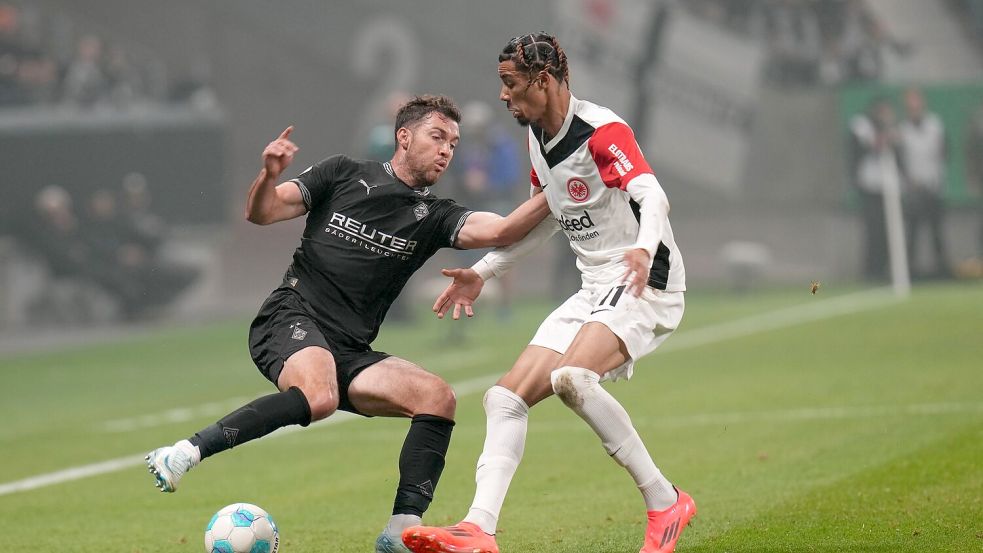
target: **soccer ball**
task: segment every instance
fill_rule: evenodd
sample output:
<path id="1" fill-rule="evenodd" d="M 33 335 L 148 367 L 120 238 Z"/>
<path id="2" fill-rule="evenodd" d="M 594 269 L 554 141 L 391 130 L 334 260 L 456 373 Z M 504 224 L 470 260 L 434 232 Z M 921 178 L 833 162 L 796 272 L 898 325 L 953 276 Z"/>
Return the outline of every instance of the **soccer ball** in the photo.
<path id="1" fill-rule="evenodd" d="M 227 506 L 217 512 L 208 523 L 205 530 L 205 553 L 276 553 L 279 545 L 278 532 L 276 524 L 267 512 L 258 506 L 247 503 L 236 503 Z"/>

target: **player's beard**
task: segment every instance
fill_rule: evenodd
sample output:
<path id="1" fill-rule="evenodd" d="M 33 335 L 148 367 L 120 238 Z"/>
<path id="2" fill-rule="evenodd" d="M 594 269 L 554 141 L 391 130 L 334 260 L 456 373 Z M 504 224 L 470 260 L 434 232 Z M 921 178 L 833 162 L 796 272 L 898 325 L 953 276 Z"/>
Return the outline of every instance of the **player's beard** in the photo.
<path id="1" fill-rule="evenodd" d="M 441 174 L 434 171 L 428 171 L 425 166 L 415 166 L 411 168 L 410 173 L 414 181 L 414 185 L 417 187 L 428 187 L 434 185 Z"/>

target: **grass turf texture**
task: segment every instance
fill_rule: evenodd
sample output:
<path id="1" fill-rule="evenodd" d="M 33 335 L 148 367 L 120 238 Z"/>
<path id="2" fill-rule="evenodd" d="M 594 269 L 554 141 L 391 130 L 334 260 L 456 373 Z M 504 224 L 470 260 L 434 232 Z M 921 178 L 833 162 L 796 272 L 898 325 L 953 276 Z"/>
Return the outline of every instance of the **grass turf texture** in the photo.
<path id="1" fill-rule="evenodd" d="M 639 362 L 633 382 L 609 384 L 608 389 L 624 403 L 661 469 L 696 499 L 700 512 L 676 549 L 681 552 L 983 551 L 983 346 L 979 337 L 983 286 L 955 285 L 917 288 L 910 301 L 689 348 L 667 348 Z M 280 525 L 283 552 L 367 552 L 389 514 L 397 476 L 396 464 L 407 421 L 386 419 L 360 419 L 256 441 L 211 459 L 188 474 L 175 495 L 158 494 L 143 466 L 0 497 L 0 527 L 8 550 L 136 553 L 201 551 L 203 528 L 214 511 L 231 502 L 253 502 L 268 510 Z M 244 400 L 272 390 L 252 366 L 245 346 L 246 320 L 163 332 L 119 343 L 0 359 L 0 465 L 3 482 L 141 452 L 191 434 Z M 641 543 L 645 510 L 629 476 L 605 454 L 587 425 L 553 398 L 532 409 L 526 456 L 515 478 L 500 522 L 499 546 L 506 552 L 636 552 Z M 446 341 L 448 322 L 422 318 L 416 325 L 386 328 L 376 347 L 416 362 L 455 383 L 506 371 L 552 304 L 523 305 L 507 325 L 479 307 L 479 319 L 468 321 L 463 344 Z M 459 397 L 458 423 L 436 499 L 426 521 L 432 524 L 453 524 L 467 511 L 473 491 L 473 469 L 485 435 L 480 390 Z M 772 310 L 825 301 L 834 296 L 826 288 L 815 297 L 802 290 L 731 296 L 689 293 L 685 322 L 678 335 Z M 191 407 L 176 423 L 138 417 Z M 120 419 L 134 428 L 119 431 Z"/>

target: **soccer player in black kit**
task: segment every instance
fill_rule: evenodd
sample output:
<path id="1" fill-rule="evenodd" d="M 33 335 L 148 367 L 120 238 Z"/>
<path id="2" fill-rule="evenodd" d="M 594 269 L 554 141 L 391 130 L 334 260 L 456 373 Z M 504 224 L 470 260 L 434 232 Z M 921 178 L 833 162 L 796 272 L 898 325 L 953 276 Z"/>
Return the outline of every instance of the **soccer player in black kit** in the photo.
<path id="1" fill-rule="evenodd" d="M 456 403 L 453 391 L 443 379 L 410 362 L 370 348 L 387 311 L 411 275 L 441 247 L 476 248 L 507 245 L 519 240 L 549 212 L 542 194 L 522 204 L 507 217 L 485 212 L 473 212 L 449 200 L 436 197 L 429 189 L 447 169 L 459 139 L 460 112 L 450 98 L 430 95 L 414 98 L 399 109 L 395 122 L 396 151 L 390 162 L 363 161 L 336 154 L 312 166 L 293 179 L 277 184 L 298 148 L 289 138 L 291 126 L 263 150 L 264 167 L 249 191 L 245 216 L 253 223 L 264 225 L 307 215 L 305 232 L 280 286 L 266 299 L 249 330 L 249 347 L 254 363 L 281 392 L 258 398 L 187 439 L 151 452 L 146 460 L 160 490 L 172 493 L 185 473 L 207 457 L 289 425 L 304 425 L 328 417 L 339 409 L 367 416 L 407 417 L 412 419 L 399 459 L 400 477 L 391 520 L 376 541 L 376 552 L 408 552 L 400 538 L 403 528 L 420 523 L 439 479 L 450 440 Z"/>

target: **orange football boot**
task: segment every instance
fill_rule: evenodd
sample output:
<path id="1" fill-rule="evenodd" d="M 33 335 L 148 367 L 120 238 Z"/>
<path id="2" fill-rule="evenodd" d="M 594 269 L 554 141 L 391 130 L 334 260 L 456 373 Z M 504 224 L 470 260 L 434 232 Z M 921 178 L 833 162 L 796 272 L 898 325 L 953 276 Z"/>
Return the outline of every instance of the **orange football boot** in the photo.
<path id="1" fill-rule="evenodd" d="M 678 498 L 675 504 L 663 511 L 648 511 L 648 521 L 644 544 L 639 553 L 672 553 L 682 532 L 696 512 L 696 505 L 692 498 L 686 493 L 677 489 Z"/>
<path id="2" fill-rule="evenodd" d="M 404 530 L 402 536 L 403 543 L 414 553 L 499 553 L 494 536 L 486 534 L 475 524 L 468 522 L 461 522 L 456 525 L 447 527 L 412 526 Z"/>

